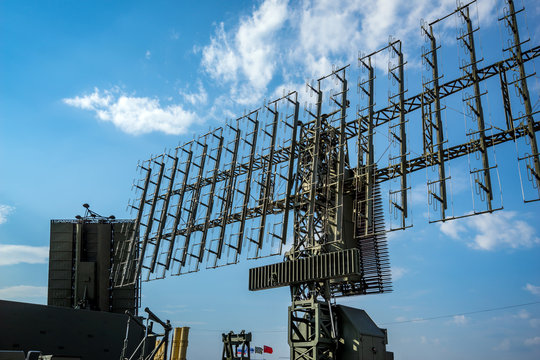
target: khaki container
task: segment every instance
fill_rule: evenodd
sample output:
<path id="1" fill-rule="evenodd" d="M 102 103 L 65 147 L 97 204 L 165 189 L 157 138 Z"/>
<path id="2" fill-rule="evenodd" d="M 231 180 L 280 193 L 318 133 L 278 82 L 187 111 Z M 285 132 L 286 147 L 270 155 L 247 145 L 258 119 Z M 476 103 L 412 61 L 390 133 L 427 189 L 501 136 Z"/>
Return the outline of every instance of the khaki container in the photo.
<path id="1" fill-rule="evenodd" d="M 171 360 L 186 360 L 186 356 L 188 341 L 189 327 L 178 327 L 174 329 L 172 344 L 171 355 Z"/>

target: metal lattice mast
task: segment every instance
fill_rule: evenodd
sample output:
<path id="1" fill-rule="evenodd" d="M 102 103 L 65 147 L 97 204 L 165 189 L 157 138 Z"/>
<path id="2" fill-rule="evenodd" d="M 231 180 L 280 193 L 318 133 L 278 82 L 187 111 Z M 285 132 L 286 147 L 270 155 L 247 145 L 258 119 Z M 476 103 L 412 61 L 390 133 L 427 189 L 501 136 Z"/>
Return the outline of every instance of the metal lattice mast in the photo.
<path id="1" fill-rule="evenodd" d="M 480 87 L 480 83 L 478 79 L 478 72 L 476 50 L 474 40 L 474 31 L 471 19 L 469 15 L 469 6 L 462 8 L 458 8 L 459 14 L 463 19 L 466 24 L 466 33 L 457 38 L 463 42 L 463 48 L 470 54 L 469 63 L 462 65 L 462 71 L 473 79 L 473 85 L 474 95 L 471 97 L 465 97 L 464 100 L 468 111 L 477 125 L 477 131 L 467 135 L 473 138 L 478 138 L 479 142 L 479 149 L 482 165 L 479 169 L 471 169 L 474 176 L 475 183 L 484 194 L 487 205 L 487 211 L 493 211 L 492 201 L 493 195 L 489 159 L 488 160 L 486 137 L 486 129 L 482 104 Z"/>
<path id="2" fill-rule="evenodd" d="M 515 65 L 519 73 L 519 78 L 514 81 L 514 85 L 523 103 L 525 110 L 525 115 L 517 119 L 521 124 L 524 117 L 526 121 L 527 137 L 530 144 L 530 153 L 518 159 L 526 162 L 527 174 L 536 189 L 539 192 L 537 198 L 532 200 L 536 200 L 540 199 L 540 161 L 536 136 L 535 124 L 529 90 L 526 79 L 532 75 L 527 75 L 524 65 L 525 59 L 522 49 L 522 45 L 526 42 L 520 40 L 520 36 L 516 14 L 524 10 L 515 11 L 514 0 L 508 0 L 508 10 L 506 15 L 501 19 L 512 32 L 512 36 L 511 45 L 505 50 L 510 52 L 515 60 Z"/>

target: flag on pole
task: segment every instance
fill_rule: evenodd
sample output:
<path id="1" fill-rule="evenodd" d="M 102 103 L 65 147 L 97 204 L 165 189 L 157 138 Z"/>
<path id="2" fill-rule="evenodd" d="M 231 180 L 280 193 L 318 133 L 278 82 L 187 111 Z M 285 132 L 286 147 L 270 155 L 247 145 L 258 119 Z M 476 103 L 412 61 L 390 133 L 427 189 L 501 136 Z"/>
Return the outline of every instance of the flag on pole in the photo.
<path id="1" fill-rule="evenodd" d="M 271 354 L 273 353 L 273 349 L 271 347 L 264 345 L 264 353 L 268 353 Z"/>
<path id="2" fill-rule="evenodd" d="M 263 354 L 263 348 L 256 346 L 255 349 L 255 353 L 258 354 Z"/>
<path id="3" fill-rule="evenodd" d="M 245 348 L 243 351 L 241 347 L 240 347 L 238 348 L 237 349 L 237 355 L 247 355 L 251 352 L 254 352 L 254 350 L 253 348 L 249 349 L 251 348 Z"/>

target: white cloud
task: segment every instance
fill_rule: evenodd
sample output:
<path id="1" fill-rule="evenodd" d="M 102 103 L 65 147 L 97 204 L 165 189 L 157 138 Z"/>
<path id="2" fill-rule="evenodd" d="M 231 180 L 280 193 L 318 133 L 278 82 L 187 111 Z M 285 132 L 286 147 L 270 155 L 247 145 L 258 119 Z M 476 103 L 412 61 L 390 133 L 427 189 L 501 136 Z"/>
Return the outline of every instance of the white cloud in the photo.
<path id="1" fill-rule="evenodd" d="M 409 270 L 405 268 L 401 267 L 392 267 L 391 271 L 392 275 L 392 280 L 396 281 L 400 279 L 406 274 L 407 274 Z"/>
<path id="2" fill-rule="evenodd" d="M 459 325 L 464 325 L 468 323 L 469 322 L 469 318 L 464 315 L 455 315 L 454 317 L 453 315 L 452 323 Z"/>
<path id="3" fill-rule="evenodd" d="M 152 58 L 151 57 L 151 53 L 150 50 L 147 50 L 145 54 L 145 58 L 148 59 Z"/>
<path id="4" fill-rule="evenodd" d="M 7 221 L 7 217 L 15 208 L 11 206 L 0 204 L 0 224 L 2 224 L 6 222 Z"/>
<path id="5" fill-rule="evenodd" d="M 119 89 L 101 91 L 96 88 L 92 94 L 63 99 L 63 102 L 68 105 L 86 110 L 95 111 L 96 115 L 100 120 L 112 122 L 117 127 L 121 130 L 129 134 L 138 135 L 158 131 L 163 133 L 176 135 L 185 133 L 190 125 L 197 121 L 197 116 L 192 112 L 186 110 L 180 105 L 170 105 L 162 107 L 158 99 L 153 99 L 146 97 L 136 97 L 123 94 Z"/>
<path id="6" fill-rule="evenodd" d="M 407 14 L 404 14 L 399 11 L 399 6 L 402 1 L 398 0 L 393 0 L 389 1 L 379 1 L 374 3 L 373 6 L 366 7 L 363 14 L 362 25 L 362 32 L 371 35 L 366 37 L 365 42 L 366 49 L 374 49 L 387 41 L 390 34 L 395 34 L 396 30 L 395 25 L 398 23 L 397 18 L 398 16 L 405 21 L 403 23 L 407 24 Z"/>
<path id="7" fill-rule="evenodd" d="M 502 211 L 497 213 L 475 216 L 469 219 L 472 228 L 476 230 L 477 234 L 471 247 L 482 250 L 492 250 L 498 247 L 523 248 L 529 248 L 540 243 L 540 239 L 535 234 L 534 228 L 522 220 L 515 219 L 517 215 L 515 212 L 506 211 Z"/>
<path id="8" fill-rule="evenodd" d="M 540 295 L 540 286 L 537 286 L 527 283 L 524 289 L 528 291 L 532 294 L 536 295 Z"/>
<path id="9" fill-rule="evenodd" d="M 404 52 L 407 53 L 407 47 L 421 44 L 420 27 L 420 19 L 432 21 L 453 11 L 456 6 L 455 0 L 446 0 L 432 1 L 416 0 L 404 1 L 396 0 L 376 1 L 367 6 L 363 2 L 347 0 L 304 0 L 299 8 L 289 10 L 294 14 L 289 17 L 296 20 L 292 25 L 298 34 L 298 38 L 293 38 L 290 52 L 291 60 L 303 65 L 304 76 L 317 77 L 328 73 L 331 69 L 332 64 L 343 65 L 356 62 L 357 52 L 370 53 L 386 45 L 391 34 L 394 38 L 401 39 L 405 45 Z M 483 1 L 478 11 L 481 23 L 487 24 L 487 20 L 494 21 L 495 17 L 489 15 L 494 11 L 496 0 Z M 383 59 L 376 60 L 375 66 L 382 69 L 387 65 L 386 53 L 382 53 Z M 454 21 L 445 21 L 442 26 L 449 27 L 454 26 Z M 472 11 L 475 17 L 476 9 L 473 4 Z"/>
<path id="10" fill-rule="evenodd" d="M 207 103 L 208 95 L 204 87 L 200 81 L 199 80 L 198 87 L 198 92 L 192 93 L 190 93 L 186 91 L 180 91 L 180 95 L 188 102 L 193 105 L 201 104 L 205 104 Z"/>
<path id="11" fill-rule="evenodd" d="M 525 339 L 524 344 L 528 346 L 536 345 L 540 345 L 540 336 L 537 336 L 533 338 L 529 338 Z"/>
<path id="12" fill-rule="evenodd" d="M 425 336 L 420 336 L 420 343 L 423 344 L 427 344 L 438 345 L 440 344 L 440 340 L 439 338 L 435 338 L 429 337 L 429 338 Z"/>
<path id="13" fill-rule="evenodd" d="M 500 211 L 492 214 L 484 214 L 442 223 L 441 222 L 440 229 L 444 234 L 455 239 L 460 239 L 466 241 L 471 248 L 479 250 L 494 250 L 500 248 L 530 248 L 540 243 L 540 238 L 536 236 L 535 229 L 523 220 L 519 220 L 517 212 L 509 211 Z"/>
<path id="14" fill-rule="evenodd" d="M 173 29 L 174 30 L 171 30 L 170 34 L 170 38 L 173 40 L 178 40 L 180 36 L 180 35 L 177 31 Z"/>
<path id="15" fill-rule="evenodd" d="M 494 21 L 493 20 L 497 18 L 497 0 L 483 0 L 478 2 L 477 1 L 478 7 L 478 15 L 481 27 L 482 26 L 488 25 Z M 473 14 L 471 14 L 474 21 L 475 18 Z"/>
<path id="16" fill-rule="evenodd" d="M 244 75 L 255 90 L 265 88 L 275 73 L 277 55 L 281 57 L 283 65 L 291 67 L 293 72 L 299 72 L 300 78 L 317 77 L 328 73 L 333 63 L 340 65 L 355 62 L 359 50 L 371 52 L 387 44 L 390 35 L 409 43 L 419 44 L 422 40 L 419 34 L 420 18 L 432 21 L 453 11 L 456 6 L 455 0 L 442 0 L 431 2 L 420 0 L 403 1 L 397 0 L 377 1 L 366 7 L 363 2 L 348 0 L 309 0 L 289 3 L 285 0 L 265 0 L 252 14 L 239 20 L 239 25 L 231 31 L 226 31 L 223 23 L 219 23 L 209 45 L 202 49 L 202 66 L 213 78 L 225 81 L 234 81 L 240 73 Z M 485 0 L 479 5 L 478 12 L 481 22 L 493 21 L 496 0 Z M 446 21 L 444 26 L 451 27 L 455 25 L 453 21 Z M 476 8 L 473 4 L 471 16 L 476 17 Z M 381 62 L 382 67 L 386 67 L 386 62 Z"/>
<path id="17" fill-rule="evenodd" d="M 217 27 L 215 37 L 211 38 L 211 43 L 203 49 L 202 57 L 202 64 L 205 69 L 213 78 L 225 81 L 236 81 L 237 71 L 239 67 L 237 56 L 233 47 L 229 42 L 229 35 L 225 32 L 223 23 L 220 23 L 218 29 Z"/>
<path id="18" fill-rule="evenodd" d="M 253 14 L 250 18 L 244 20 L 241 24 L 236 35 L 237 49 L 239 53 L 241 66 L 250 83 L 256 88 L 264 88 L 271 79 L 276 65 L 273 59 L 277 54 L 273 38 L 276 31 L 280 29 L 287 17 L 287 1 L 277 0 L 266 0 Z"/>
<path id="19" fill-rule="evenodd" d="M 388 242 L 392 242 L 397 240 L 400 239 L 401 235 L 402 232 L 395 231 L 391 231 L 386 234 L 386 238 Z"/>
<path id="20" fill-rule="evenodd" d="M 188 312 L 190 311 L 187 306 L 188 305 L 182 304 L 170 304 L 166 306 L 165 309 L 159 310 L 162 312 L 168 314 L 175 314 L 179 313 Z"/>
<path id="21" fill-rule="evenodd" d="M 0 289 L 0 299 L 9 300 L 21 300 L 35 298 L 42 298 L 47 296 L 47 287 L 37 286 L 18 285 L 18 286 L 7 287 Z"/>
<path id="22" fill-rule="evenodd" d="M 397 0 L 376 1 L 367 6 L 364 2 L 351 0 L 306 0 L 299 2 L 290 2 L 286 0 L 263 0 L 249 15 L 239 18 L 236 24 L 218 23 L 207 45 L 196 49 L 202 53 L 201 66 L 206 74 L 228 88 L 228 92 L 235 104 L 250 106 L 262 100 L 272 81 L 281 75 L 278 81 L 285 84 L 296 84 L 328 74 L 334 64 L 338 66 L 356 63 L 359 50 L 368 53 L 387 45 L 389 35 L 402 40 L 407 61 L 412 64 L 416 61 L 406 53 L 423 43 L 419 28 L 421 18 L 432 21 L 453 11 L 456 6 L 455 0 L 438 0 L 430 2 L 422 0 L 401 1 Z M 495 0 L 484 0 L 476 10 L 476 5 L 471 6 L 474 20 L 478 12 L 482 24 L 488 19 L 492 21 L 496 18 L 488 15 L 495 10 Z M 386 68 L 387 58 L 376 60 L 375 67 Z M 454 29 L 455 21 L 445 21 L 443 26 Z M 293 90 L 300 90 L 296 85 Z M 386 57 L 386 52 L 380 56 Z"/>
<path id="23" fill-rule="evenodd" d="M 310 100 L 309 94 L 305 91 L 298 91 L 305 88 L 306 84 L 302 82 L 298 82 L 294 83 L 289 81 L 285 81 L 285 82 L 275 87 L 274 91 L 270 94 L 269 99 L 275 99 L 280 98 L 296 90 L 298 96 L 297 100 L 302 104 L 303 103 Z"/>
<path id="24" fill-rule="evenodd" d="M 231 94 L 239 104 L 249 104 L 259 100 L 273 77 L 277 63 L 279 54 L 275 37 L 287 18 L 287 0 L 266 0 L 255 10 L 251 16 L 241 19 L 238 28 L 230 33 L 226 33 L 223 22 L 217 27 L 215 37 L 211 38 L 210 44 L 202 49 L 202 66 L 211 77 L 226 82 L 232 82 Z M 239 87 L 237 80 L 245 80 L 248 81 Z"/>
<path id="25" fill-rule="evenodd" d="M 492 348 L 497 351 L 506 351 L 510 349 L 510 344 L 511 346 L 510 339 L 506 338 L 507 339 L 503 339 L 496 347 Z"/>
<path id="26" fill-rule="evenodd" d="M 12 245 L 0 244 L 0 266 L 5 265 L 13 265 L 21 263 L 40 264 L 47 263 L 49 254 L 49 247 L 43 247 L 20 245 Z"/>
<path id="27" fill-rule="evenodd" d="M 530 314 L 527 310 L 523 309 L 519 311 L 519 313 L 515 315 L 516 318 L 521 319 L 528 319 L 530 318 Z"/>
<path id="28" fill-rule="evenodd" d="M 403 40 L 406 57 L 411 65 L 414 60 L 406 53 L 408 48 L 416 48 L 422 41 L 418 31 L 421 17 L 431 21 L 455 9 L 455 0 L 438 0 L 431 2 L 420 0 L 401 1 L 397 0 L 376 1 L 368 6 L 363 2 L 351 0 L 305 0 L 301 2 L 290 2 L 286 0 L 263 0 L 248 14 L 241 17 L 232 25 L 221 22 L 216 25 L 214 33 L 203 47 L 194 46 L 201 55 L 200 68 L 211 78 L 226 87 L 232 105 L 227 108 L 212 105 L 216 112 L 212 117 L 221 117 L 236 105 L 251 106 L 260 101 L 268 92 L 275 94 L 272 81 L 294 86 L 292 90 L 301 90 L 296 85 L 308 78 L 316 78 L 329 72 L 333 64 L 340 65 L 355 63 L 359 50 L 370 52 L 386 45 L 390 34 Z M 170 134 L 181 134 L 196 118 L 195 114 L 185 110 L 181 105 L 161 106 L 157 99 L 119 95 L 112 91 L 96 91 L 92 94 L 63 100 L 69 105 L 94 111 L 99 119 L 112 122 L 123 131 L 133 134 L 142 134 L 154 131 L 160 131 Z M 199 87 L 199 92 L 182 94 L 191 105 L 207 104 L 208 94 Z M 495 0 L 484 0 L 478 6 L 479 20 L 491 19 Z M 175 41 L 180 35 L 173 28 L 168 36 Z M 425 191 L 421 194 L 411 194 L 414 201 L 425 197 Z M 386 61 L 378 60 L 378 67 L 386 67 Z M 145 55 L 148 60 L 152 54 L 148 49 Z"/>
<path id="29" fill-rule="evenodd" d="M 466 230 L 465 226 L 463 226 L 461 222 L 457 221 L 445 221 L 447 222 L 440 223 L 440 229 L 445 235 L 449 236 L 454 239 L 458 239 L 460 238 L 460 234 L 465 230 Z"/>
<path id="30" fill-rule="evenodd" d="M 361 10 L 371 8 L 357 1 L 305 1 L 294 17 L 300 19 L 297 23 L 292 25 L 297 27 L 298 39 L 293 39 L 296 43 L 291 49 L 292 61 L 302 64 L 305 77 L 318 77 L 329 72 L 333 63 L 342 64 L 353 61 L 362 41 L 361 32 Z M 357 44 L 355 47 L 350 44 Z"/>

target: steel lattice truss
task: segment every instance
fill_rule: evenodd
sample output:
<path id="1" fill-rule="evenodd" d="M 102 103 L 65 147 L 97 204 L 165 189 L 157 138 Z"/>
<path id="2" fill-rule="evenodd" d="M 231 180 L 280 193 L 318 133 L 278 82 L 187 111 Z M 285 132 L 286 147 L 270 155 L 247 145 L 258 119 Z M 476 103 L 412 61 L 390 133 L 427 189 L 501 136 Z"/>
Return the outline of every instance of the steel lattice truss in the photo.
<path id="1" fill-rule="evenodd" d="M 137 197 L 130 205 L 136 214 L 134 228 L 130 229 L 130 241 L 116 250 L 123 261 L 115 265 L 113 277 L 117 286 L 133 283 L 140 277 L 148 280 L 237 263 L 242 256 L 252 259 L 281 254 L 287 246 L 286 262 L 253 269 L 250 274 L 250 290 L 292 285 L 299 299 L 312 289 L 303 285 L 323 280 L 328 282 L 325 291 L 333 296 L 342 296 L 382 292 L 391 290 L 383 213 L 381 183 L 393 183 L 388 196 L 389 211 L 399 220 L 392 230 L 409 227 L 410 174 L 422 169 L 430 169 L 427 184 L 428 200 L 435 210 L 435 221 L 446 221 L 457 217 L 449 210 L 448 165 L 451 160 L 468 157 L 470 174 L 475 190 L 476 206 L 468 215 L 494 211 L 500 208 L 496 201 L 497 165 L 490 153 L 496 145 L 512 141 L 516 143 L 525 187 L 530 187 L 525 202 L 539 199 L 540 165 L 536 135 L 540 128 L 526 81 L 533 75 L 527 65 L 540 55 L 540 46 L 530 46 L 520 39 L 515 8 L 511 0 L 501 20 L 509 35 L 503 59 L 487 65 L 477 57 L 475 43 L 477 31 L 469 14 L 470 3 L 459 7 L 447 17 L 421 26 L 426 41 L 421 59 L 425 66 L 421 91 L 413 96 L 407 95 L 404 58 L 401 41 L 393 39 L 382 49 L 358 59 L 361 75 L 355 86 L 362 99 L 352 95 L 348 81 L 352 70 L 348 65 L 306 86 L 310 101 L 301 106 L 300 93 L 292 92 L 164 154 L 152 157 L 138 166 L 142 177 L 135 185 Z M 463 50 L 460 56 L 459 76 L 447 82 L 441 72 L 437 25 L 452 16 L 461 19 L 456 38 Z M 468 126 L 464 139 L 453 144 L 445 131 L 445 101 L 459 96 Z M 385 52 L 390 60 L 387 73 L 389 80 L 387 106 L 377 107 L 375 91 L 377 69 L 374 59 Z M 500 100 L 502 125 L 492 124 L 484 109 L 488 81 L 497 81 L 500 91 L 489 92 Z M 377 132 L 381 135 L 383 125 L 388 126 L 388 142 L 393 150 L 385 163 L 377 154 Z M 420 139 L 421 148 L 411 157 L 411 136 Z"/>

